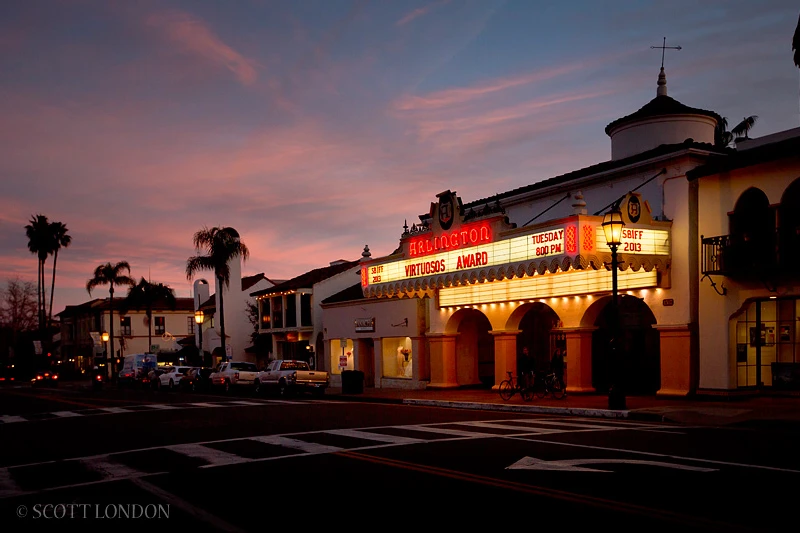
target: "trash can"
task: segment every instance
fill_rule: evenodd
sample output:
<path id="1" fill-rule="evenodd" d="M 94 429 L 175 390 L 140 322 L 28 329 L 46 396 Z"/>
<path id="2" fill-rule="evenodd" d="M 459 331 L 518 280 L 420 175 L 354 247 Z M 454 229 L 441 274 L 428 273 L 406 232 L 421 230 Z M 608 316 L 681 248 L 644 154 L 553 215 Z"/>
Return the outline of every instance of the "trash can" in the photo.
<path id="1" fill-rule="evenodd" d="M 364 374 L 362 371 L 350 370 L 344 370 L 342 373 L 342 394 L 362 394 L 364 386 Z"/>

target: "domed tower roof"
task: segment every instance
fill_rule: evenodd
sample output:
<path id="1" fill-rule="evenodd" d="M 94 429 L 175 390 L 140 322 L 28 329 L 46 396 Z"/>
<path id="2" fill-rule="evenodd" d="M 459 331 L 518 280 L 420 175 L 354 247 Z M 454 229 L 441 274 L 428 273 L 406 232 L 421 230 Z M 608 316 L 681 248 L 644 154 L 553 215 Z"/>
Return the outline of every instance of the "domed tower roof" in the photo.
<path id="1" fill-rule="evenodd" d="M 614 121 L 606 126 L 605 131 L 612 139 L 612 159 L 620 159 L 655 148 L 663 144 L 677 144 L 692 138 L 695 142 L 714 143 L 714 130 L 721 117 L 716 112 L 690 107 L 685 105 L 667 95 L 666 77 L 662 66 L 658 78 L 657 96 L 637 111 Z"/>

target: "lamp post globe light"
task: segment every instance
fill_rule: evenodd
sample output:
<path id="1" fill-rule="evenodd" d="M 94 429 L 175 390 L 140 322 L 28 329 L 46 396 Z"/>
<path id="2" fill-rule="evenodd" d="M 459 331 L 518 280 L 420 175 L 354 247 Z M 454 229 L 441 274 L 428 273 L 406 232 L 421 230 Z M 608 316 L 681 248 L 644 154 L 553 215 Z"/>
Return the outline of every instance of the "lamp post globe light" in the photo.
<path id="1" fill-rule="evenodd" d="M 104 348 L 105 352 L 104 357 L 104 362 L 107 367 L 106 371 L 107 371 L 109 380 L 111 377 L 110 368 L 109 349 L 108 345 L 109 337 L 109 332 L 105 331 L 101 333 L 101 338 L 104 343 Z"/>
<path id="2" fill-rule="evenodd" d="M 202 347 L 203 334 L 202 329 L 202 324 L 204 320 L 204 314 L 202 310 L 196 310 L 194 315 L 195 321 L 197 325 L 198 341 L 198 349 L 201 360 L 204 365 L 204 355 Z"/>
<path id="3" fill-rule="evenodd" d="M 618 266 L 617 249 L 621 242 L 622 230 L 625 225 L 619 207 L 619 202 L 616 202 L 609 212 L 605 214 L 602 225 L 606 241 L 611 250 L 612 289 L 611 338 L 610 344 L 611 364 L 611 381 L 608 394 L 608 407 L 612 410 L 626 410 L 626 397 L 621 381 L 623 372 L 619 350 L 620 320 L 618 302 Z"/>

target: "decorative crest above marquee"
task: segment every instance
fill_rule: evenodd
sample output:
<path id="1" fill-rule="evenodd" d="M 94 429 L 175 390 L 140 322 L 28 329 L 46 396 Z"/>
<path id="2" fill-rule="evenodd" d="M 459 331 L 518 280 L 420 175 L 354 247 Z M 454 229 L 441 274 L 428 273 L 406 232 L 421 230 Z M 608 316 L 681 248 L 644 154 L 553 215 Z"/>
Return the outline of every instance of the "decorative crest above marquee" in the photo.
<path id="1" fill-rule="evenodd" d="M 620 209 L 623 220 L 627 225 L 649 225 L 653 222 L 651 209 L 649 203 L 645 200 L 641 200 L 641 193 L 629 192 L 623 199 L 620 204 Z"/>

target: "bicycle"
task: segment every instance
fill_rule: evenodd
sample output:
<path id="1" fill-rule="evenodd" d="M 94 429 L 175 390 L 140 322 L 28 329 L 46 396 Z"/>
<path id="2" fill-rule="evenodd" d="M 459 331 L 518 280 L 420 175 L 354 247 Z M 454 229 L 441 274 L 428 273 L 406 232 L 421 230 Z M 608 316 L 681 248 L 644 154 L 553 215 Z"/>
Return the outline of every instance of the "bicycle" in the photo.
<path id="1" fill-rule="evenodd" d="M 535 375 L 533 388 L 534 392 L 539 399 L 543 398 L 548 394 L 552 395 L 555 399 L 562 399 L 566 396 L 566 392 L 565 388 L 557 376 L 552 372 L 543 375 L 539 374 Z"/>
<path id="2" fill-rule="evenodd" d="M 529 401 L 533 399 L 532 376 L 528 376 L 527 385 L 525 386 L 520 386 L 516 378 L 512 374 L 512 372 L 508 371 L 508 379 L 502 381 L 499 386 L 499 394 L 504 401 L 510 400 L 516 393 L 520 394 L 524 401 Z"/>

